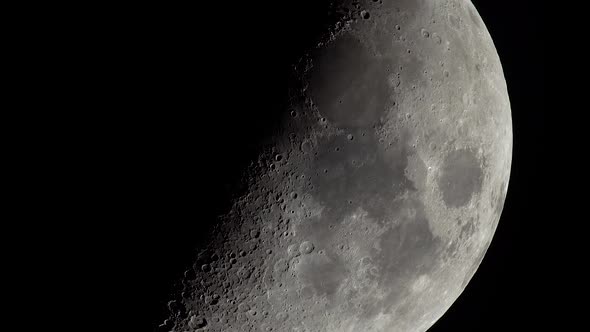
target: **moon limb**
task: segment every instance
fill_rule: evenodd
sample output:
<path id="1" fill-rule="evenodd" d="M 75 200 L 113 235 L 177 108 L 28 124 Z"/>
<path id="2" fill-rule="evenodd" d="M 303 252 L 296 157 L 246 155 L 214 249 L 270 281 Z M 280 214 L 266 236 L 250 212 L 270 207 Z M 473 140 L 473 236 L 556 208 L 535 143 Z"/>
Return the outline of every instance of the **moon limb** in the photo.
<path id="1" fill-rule="evenodd" d="M 308 56 L 308 65 L 299 74 L 301 88 L 290 106 L 297 115 L 284 120 L 296 137 L 276 137 L 272 148 L 262 152 L 252 167 L 245 172 L 250 194 L 236 200 L 230 212 L 223 216 L 195 264 L 196 277 L 186 281 L 187 289 L 181 300 L 170 301 L 174 311 L 164 327 L 178 330 L 219 331 L 425 331 L 450 307 L 477 269 L 497 227 L 509 180 L 512 146 L 510 107 L 501 66 L 491 38 L 473 5 L 467 1 L 404 1 L 363 2 L 363 13 L 346 20 Z"/>

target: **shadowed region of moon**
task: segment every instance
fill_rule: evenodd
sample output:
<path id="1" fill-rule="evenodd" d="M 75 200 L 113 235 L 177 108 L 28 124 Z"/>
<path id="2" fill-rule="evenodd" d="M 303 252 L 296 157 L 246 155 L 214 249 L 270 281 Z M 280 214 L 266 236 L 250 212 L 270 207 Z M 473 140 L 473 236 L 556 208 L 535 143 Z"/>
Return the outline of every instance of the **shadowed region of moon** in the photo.
<path id="1" fill-rule="evenodd" d="M 293 66 L 286 110 L 280 129 L 261 145 L 259 152 L 242 174 L 243 195 L 231 199 L 231 207 L 223 213 L 205 243 L 200 245 L 196 263 L 185 275 L 183 290 L 169 301 L 170 317 L 159 326 L 166 331 L 241 331 L 346 332 L 425 331 L 439 319 L 462 292 L 483 259 L 498 224 L 508 186 L 512 149 L 512 125 L 506 85 L 497 52 L 478 12 L 468 0 L 385 0 L 381 1 L 336 1 L 332 12 L 340 15 L 313 46 L 305 51 Z"/>

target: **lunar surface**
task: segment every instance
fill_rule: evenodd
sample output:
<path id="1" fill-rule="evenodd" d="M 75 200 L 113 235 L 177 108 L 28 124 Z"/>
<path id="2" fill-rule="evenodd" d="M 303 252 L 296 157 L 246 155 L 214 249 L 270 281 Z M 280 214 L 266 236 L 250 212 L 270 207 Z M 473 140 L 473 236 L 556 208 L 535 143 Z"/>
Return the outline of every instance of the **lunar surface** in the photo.
<path id="1" fill-rule="evenodd" d="M 231 209 L 222 215 L 183 281 L 184 290 L 169 302 L 170 316 L 160 327 L 165 331 L 207 331 L 348 332 L 425 331 L 434 324 L 460 295 L 481 262 L 497 227 L 507 190 L 512 155 L 512 124 L 506 84 L 494 44 L 479 14 L 469 0 L 373 0 L 356 2 L 338 2 L 333 6 L 340 18 L 293 67 L 293 82 L 280 134 L 261 144 L 260 154 L 242 174 L 248 193 L 232 202 Z"/>

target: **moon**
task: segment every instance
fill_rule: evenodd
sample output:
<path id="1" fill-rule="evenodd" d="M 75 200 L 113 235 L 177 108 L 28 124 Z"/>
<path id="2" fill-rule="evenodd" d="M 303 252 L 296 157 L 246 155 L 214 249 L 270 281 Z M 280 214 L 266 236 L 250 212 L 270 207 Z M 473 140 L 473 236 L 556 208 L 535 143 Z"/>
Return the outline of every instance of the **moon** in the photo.
<path id="1" fill-rule="evenodd" d="M 231 209 L 221 216 L 184 280 L 184 291 L 169 302 L 170 316 L 159 326 L 165 331 L 253 331 L 344 332 L 427 331 L 457 299 L 480 265 L 497 227 L 508 188 L 512 150 L 512 122 L 506 84 L 498 54 L 483 22 L 471 1 L 449 0 L 338 1 L 332 10 L 339 15 L 314 46 L 293 64 L 288 107 L 279 133 L 261 144 L 259 156 L 242 172 L 246 194 L 233 200 Z"/>

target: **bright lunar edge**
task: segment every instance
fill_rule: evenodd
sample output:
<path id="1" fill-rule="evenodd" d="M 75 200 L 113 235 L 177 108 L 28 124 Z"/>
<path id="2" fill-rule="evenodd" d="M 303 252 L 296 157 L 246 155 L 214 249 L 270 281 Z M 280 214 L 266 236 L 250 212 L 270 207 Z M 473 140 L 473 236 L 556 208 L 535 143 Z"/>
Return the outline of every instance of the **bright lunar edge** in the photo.
<path id="1" fill-rule="evenodd" d="M 160 324 L 161 331 L 242 331 L 345 332 L 426 331 L 442 316 L 462 292 L 482 261 L 499 222 L 509 181 L 512 151 L 512 127 L 510 105 L 503 71 L 493 41 L 475 7 L 467 0 L 371 0 L 334 2 L 331 10 L 338 17 L 324 32 L 321 38 L 293 64 L 287 109 L 281 121 L 282 132 L 261 143 L 259 154 L 241 173 L 246 193 L 235 198 L 208 234 L 206 243 L 200 245 L 193 267 L 184 273 L 183 290 L 169 299 L 170 317 Z"/>

